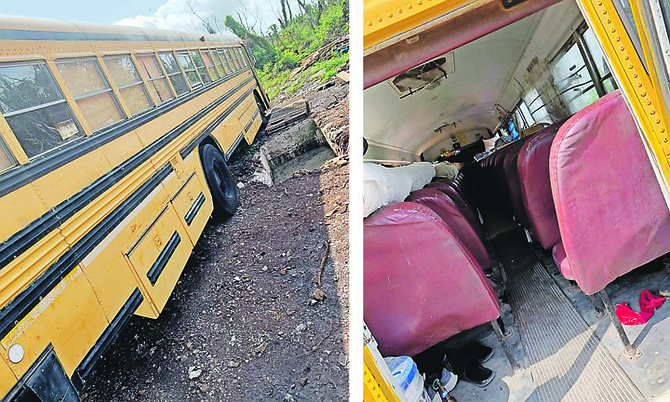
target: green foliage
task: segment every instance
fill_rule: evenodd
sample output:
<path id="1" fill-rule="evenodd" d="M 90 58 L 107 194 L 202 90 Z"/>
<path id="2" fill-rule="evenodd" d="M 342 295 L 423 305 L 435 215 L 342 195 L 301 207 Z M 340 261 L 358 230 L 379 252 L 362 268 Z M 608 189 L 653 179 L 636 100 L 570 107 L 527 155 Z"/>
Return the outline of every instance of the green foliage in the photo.
<path id="1" fill-rule="evenodd" d="M 347 33 L 349 13 L 348 0 L 313 0 L 306 5 L 309 16 L 303 13 L 298 15 L 287 13 L 280 22 L 280 26 L 274 25 L 269 27 L 266 36 L 259 36 L 249 32 L 231 16 L 226 16 L 225 25 L 243 39 L 256 60 L 255 67 L 270 99 L 282 92 L 292 92 L 302 87 L 309 78 L 319 74 L 323 82 L 336 73 L 337 69 L 347 62 L 348 54 L 332 54 L 327 60 L 316 63 L 297 77 L 290 77 L 290 71 L 300 66 L 303 59 L 337 36 Z"/>
<path id="2" fill-rule="evenodd" d="M 224 25 L 228 28 L 237 36 L 242 39 L 243 39 L 247 36 L 248 32 L 246 28 L 231 16 L 227 15 L 224 21 Z"/>

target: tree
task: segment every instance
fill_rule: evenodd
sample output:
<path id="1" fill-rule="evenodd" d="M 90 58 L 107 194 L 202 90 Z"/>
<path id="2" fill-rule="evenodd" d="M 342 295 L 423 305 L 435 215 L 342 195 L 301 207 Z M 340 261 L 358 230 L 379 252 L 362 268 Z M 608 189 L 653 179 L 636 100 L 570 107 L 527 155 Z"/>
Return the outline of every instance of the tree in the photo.
<path id="1" fill-rule="evenodd" d="M 227 15 L 224 21 L 224 25 L 229 29 L 237 36 L 241 39 L 245 39 L 248 34 L 248 30 L 240 23 L 231 16 Z"/>

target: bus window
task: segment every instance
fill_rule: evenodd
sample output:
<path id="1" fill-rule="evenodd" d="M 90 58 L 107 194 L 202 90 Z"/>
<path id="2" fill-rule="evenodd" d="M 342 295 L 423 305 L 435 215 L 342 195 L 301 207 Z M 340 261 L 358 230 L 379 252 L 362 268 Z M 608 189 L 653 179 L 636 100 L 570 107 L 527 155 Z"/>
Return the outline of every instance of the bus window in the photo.
<path id="1" fill-rule="evenodd" d="M 139 70 L 140 74 L 147 83 L 149 90 L 159 101 L 159 104 L 171 99 L 174 97 L 160 68 L 153 54 L 149 54 L 145 55 L 137 55 L 136 58 L 139 64 Z M 177 67 L 177 70 L 182 81 L 184 86 L 186 86 L 180 73 Z"/>
<path id="2" fill-rule="evenodd" d="M 56 64 L 67 86 L 93 132 L 126 118 L 122 113 L 113 94 L 112 90 L 103 75 L 95 59 L 76 59 L 72 60 L 58 60 Z"/>
<path id="3" fill-rule="evenodd" d="M 182 74 L 176 59 L 172 52 L 159 52 L 159 57 L 167 73 L 171 83 L 177 95 L 178 96 L 189 91 L 189 87 L 187 83 Z"/>
<path id="4" fill-rule="evenodd" d="M 234 71 L 236 71 L 240 69 L 239 60 L 238 62 L 237 56 L 232 48 L 227 48 L 223 50 L 229 59 Z"/>
<path id="5" fill-rule="evenodd" d="M 244 50 L 241 48 L 236 48 L 239 58 L 241 65 L 243 68 L 248 67 L 248 64 L 246 58 L 244 54 Z"/>
<path id="6" fill-rule="evenodd" d="M 210 49 L 209 51 L 212 59 L 214 60 L 214 63 L 219 76 L 224 78 L 226 74 L 222 65 L 222 62 L 220 57 L 216 49 Z"/>
<path id="7" fill-rule="evenodd" d="M 4 213 L 0 235 L 0 336 L 5 344 L 0 350 L 19 350 L 20 358 L 0 361 L 0 395 L 3 401 L 17 401 L 33 395 L 33 384 L 59 384 L 59 399 L 74 400 L 97 361 L 133 315 L 158 319 L 180 277 L 193 248 L 213 215 L 222 218 L 235 214 L 238 202 L 236 182 L 225 162 L 242 142 L 251 145 L 261 126 L 267 99 L 254 73 L 204 86 L 197 70 L 209 81 L 207 70 L 222 64 L 205 51 L 193 60 L 185 48 L 199 49 L 202 35 L 184 32 L 176 43 L 174 31 L 84 25 L 0 16 L 0 27 L 16 33 L 3 39 L 0 85 L 0 208 Z M 210 35 L 207 46 L 219 48 L 239 45 L 239 38 L 223 35 Z M 62 367 L 63 373 L 54 373 L 53 366 Z M 158 55 L 146 49 L 162 49 Z M 113 48 L 114 54 L 103 54 Z"/>
<path id="8" fill-rule="evenodd" d="M 0 140 L 0 173 L 6 170 L 11 167 L 16 165 L 16 162 L 12 156 L 9 152 L 4 142 L 5 141 Z"/>
<path id="9" fill-rule="evenodd" d="M 607 93 L 608 93 L 618 88 L 611 73 L 604 57 L 590 29 L 589 29 L 584 32 L 583 37 L 585 41 L 587 49 L 593 60 L 602 83 L 603 87 Z"/>
<path id="10" fill-rule="evenodd" d="M 198 73 L 205 84 L 210 82 L 213 80 L 208 73 L 201 55 L 198 50 L 190 50 L 190 54 L 197 69 Z"/>
<path id="11" fill-rule="evenodd" d="M 234 69 L 225 54 L 225 50 L 223 49 L 218 49 L 218 53 L 223 63 L 223 66 L 226 71 L 227 74 L 231 73 L 235 70 Z"/>
<path id="12" fill-rule="evenodd" d="M 103 60 L 111 76 L 112 80 L 118 89 L 124 102 L 130 113 L 133 116 L 153 106 L 150 101 L 146 92 L 142 81 L 129 55 L 121 56 L 105 56 Z"/>
<path id="13" fill-rule="evenodd" d="M 199 76 L 196 71 L 196 67 L 186 51 L 177 52 L 177 58 L 180 64 L 190 83 L 192 88 L 195 88 L 203 84 Z"/>
<path id="14" fill-rule="evenodd" d="M 213 80 L 215 80 L 219 78 L 219 76 L 214 66 L 214 63 L 207 49 L 201 49 L 200 53 L 207 69 L 209 73 Z"/>
<path id="15" fill-rule="evenodd" d="M 571 114 L 577 112 L 598 99 L 598 95 L 596 91 L 583 59 L 582 58 L 577 45 L 573 43 L 570 47 L 567 52 L 558 58 L 552 68 L 553 79 L 563 99 L 567 104 Z"/>
<path id="16" fill-rule="evenodd" d="M 32 158 L 83 136 L 82 132 L 47 66 L 44 62 L 31 62 L 27 63 L 0 65 L 0 108 L 11 129 L 28 157 Z M 0 168 L 7 168 L 11 158 L 5 156 L 0 158 Z"/>
<path id="17" fill-rule="evenodd" d="M 535 122 L 542 123 L 551 124 L 552 121 L 541 97 L 536 88 L 531 88 L 526 94 L 523 99 L 528 108 L 532 118 Z"/>

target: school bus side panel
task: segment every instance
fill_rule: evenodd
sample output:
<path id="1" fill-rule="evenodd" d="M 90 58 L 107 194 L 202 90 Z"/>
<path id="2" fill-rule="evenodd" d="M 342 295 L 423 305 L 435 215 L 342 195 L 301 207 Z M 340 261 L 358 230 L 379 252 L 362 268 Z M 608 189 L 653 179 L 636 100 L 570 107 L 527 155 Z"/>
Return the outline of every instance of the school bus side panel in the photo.
<path id="1" fill-rule="evenodd" d="M 3 353 L 6 357 L 10 347 L 15 344 L 21 345 L 26 353 L 24 357 L 18 364 L 10 364 L 10 368 L 18 378 L 24 374 L 35 360 L 51 342 L 67 374 L 71 376 L 76 367 L 108 325 L 103 312 L 92 289 L 80 267 L 76 267 L 73 271 L 66 275 L 62 281 L 38 303 L 36 307 L 18 323 L 0 343 Z"/>

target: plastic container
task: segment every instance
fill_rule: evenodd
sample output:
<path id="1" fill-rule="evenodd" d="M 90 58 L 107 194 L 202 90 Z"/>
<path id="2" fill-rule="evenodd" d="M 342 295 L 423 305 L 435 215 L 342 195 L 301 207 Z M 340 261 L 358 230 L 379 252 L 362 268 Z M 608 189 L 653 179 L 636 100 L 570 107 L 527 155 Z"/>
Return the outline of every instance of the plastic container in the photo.
<path id="1" fill-rule="evenodd" d="M 419 372 L 415 363 L 409 356 L 400 356 L 398 357 L 386 357 L 384 359 L 394 378 L 403 391 L 404 394 L 408 401 L 413 402 L 425 402 L 430 400 L 423 386 L 424 380 Z"/>

